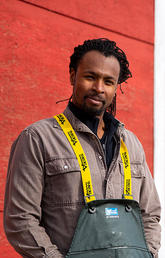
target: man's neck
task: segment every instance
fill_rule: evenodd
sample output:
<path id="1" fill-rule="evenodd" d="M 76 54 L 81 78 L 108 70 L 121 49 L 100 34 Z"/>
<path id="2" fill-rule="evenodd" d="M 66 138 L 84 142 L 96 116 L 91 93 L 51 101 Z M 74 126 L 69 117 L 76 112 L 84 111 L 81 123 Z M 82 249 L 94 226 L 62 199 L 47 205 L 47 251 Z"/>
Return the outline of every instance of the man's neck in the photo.
<path id="1" fill-rule="evenodd" d="M 103 118 L 103 113 L 102 115 L 98 117 L 99 121 L 98 127 L 97 130 L 97 135 L 99 138 L 100 139 L 103 137 L 105 128 L 105 124 Z"/>

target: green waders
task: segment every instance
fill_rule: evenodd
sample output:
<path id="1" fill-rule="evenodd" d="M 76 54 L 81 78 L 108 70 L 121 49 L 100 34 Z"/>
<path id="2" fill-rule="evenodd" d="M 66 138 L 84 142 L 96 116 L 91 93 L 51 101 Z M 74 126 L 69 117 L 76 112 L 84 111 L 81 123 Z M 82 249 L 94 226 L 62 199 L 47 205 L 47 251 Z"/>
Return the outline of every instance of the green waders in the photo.
<path id="1" fill-rule="evenodd" d="M 71 125 L 63 113 L 54 117 L 58 122 L 71 145 L 79 163 L 81 172 L 84 194 L 86 204 L 80 215 L 73 239 L 71 246 L 65 258 L 134 258 L 152 258 L 152 256 L 148 249 L 145 239 L 143 226 L 140 208 L 138 203 L 133 200 L 131 186 L 131 170 L 128 149 L 121 138 L 120 152 L 124 167 L 124 188 L 123 199 L 114 199 L 96 200 L 93 190 L 89 166 L 86 156 L 78 139 Z"/>
<path id="2" fill-rule="evenodd" d="M 148 249 L 145 239 L 143 226 L 141 214 L 139 206 L 137 202 L 133 200 L 119 199 L 115 199 L 107 200 L 98 200 L 88 203 L 81 213 L 78 222 L 71 246 L 68 253 L 67 252 L 66 258 L 126 258 L 151 258 L 152 256 Z"/>

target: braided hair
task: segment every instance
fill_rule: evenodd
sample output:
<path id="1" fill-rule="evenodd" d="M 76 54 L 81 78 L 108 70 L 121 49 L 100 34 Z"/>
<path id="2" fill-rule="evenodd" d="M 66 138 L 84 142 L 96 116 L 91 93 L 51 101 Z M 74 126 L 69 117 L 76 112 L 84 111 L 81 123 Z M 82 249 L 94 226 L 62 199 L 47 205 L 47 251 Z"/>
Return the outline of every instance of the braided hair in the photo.
<path id="1" fill-rule="evenodd" d="M 105 38 L 101 38 L 97 39 L 87 40 L 81 45 L 78 45 L 78 46 L 74 48 L 74 52 L 70 57 L 69 71 L 71 72 L 72 67 L 76 73 L 80 61 L 85 54 L 90 51 L 94 50 L 98 51 L 104 55 L 106 57 L 113 56 L 119 61 L 120 67 L 120 72 L 118 82 L 121 86 L 121 83 L 126 82 L 127 79 L 132 77 L 132 74 L 129 69 L 129 63 L 125 54 L 120 48 L 116 46 L 116 42 L 110 40 Z M 115 116 L 116 112 L 116 94 L 111 104 L 107 110 L 109 112 Z"/>

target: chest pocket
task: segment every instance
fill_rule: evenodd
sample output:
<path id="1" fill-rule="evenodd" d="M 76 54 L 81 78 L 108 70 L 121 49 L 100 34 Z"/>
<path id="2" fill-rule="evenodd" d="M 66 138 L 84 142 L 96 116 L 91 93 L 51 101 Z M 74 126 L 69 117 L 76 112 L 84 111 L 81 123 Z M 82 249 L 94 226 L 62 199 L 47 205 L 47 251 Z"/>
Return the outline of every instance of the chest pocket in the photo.
<path id="1" fill-rule="evenodd" d="M 134 200 L 139 201 L 140 192 L 143 181 L 145 177 L 145 171 L 143 165 L 139 162 L 133 162 L 129 165 L 131 165 L 131 170 L 132 186 L 132 192 Z M 124 191 L 124 172 L 123 163 L 121 162 L 119 162 L 121 176 L 122 180 L 122 185 Z"/>
<path id="2" fill-rule="evenodd" d="M 50 160 L 46 162 L 46 174 L 49 176 L 54 176 L 67 173 L 78 171 L 76 172 L 80 172 L 80 168 L 77 159 L 73 157 L 74 158 L 70 157 L 71 158 L 55 158 Z"/>
<path id="3" fill-rule="evenodd" d="M 52 205 L 50 204 L 55 204 L 60 206 L 63 205 L 67 206 L 77 204 L 75 203 L 83 202 L 83 193 L 80 168 L 77 159 L 74 157 L 70 157 L 68 158 L 55 158 L 50 160 L 46 162 L 45 171 L 45 180 L 44 199 L 47 204 Z"/>

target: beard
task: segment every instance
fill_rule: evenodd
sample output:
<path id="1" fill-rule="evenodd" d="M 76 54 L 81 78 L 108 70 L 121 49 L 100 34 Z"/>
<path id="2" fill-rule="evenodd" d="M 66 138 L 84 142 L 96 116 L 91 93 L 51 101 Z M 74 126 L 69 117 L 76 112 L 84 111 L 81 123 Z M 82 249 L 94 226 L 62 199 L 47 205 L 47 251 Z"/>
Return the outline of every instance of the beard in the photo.
<path id="1" fill-rule="evenodd" d="M 86 98 L 89 96 L 85 96 L 84 98 L 84 102 L 82 106 L 82 110 L 90 116 L 100 116 L 106 109 L 105 105 L 105 101 L 103 100 L 101 100 L 102 105 L 99 109 L 98 107 L 93 105 L 94 106 L 88 106 L 86 102 Z"/>

